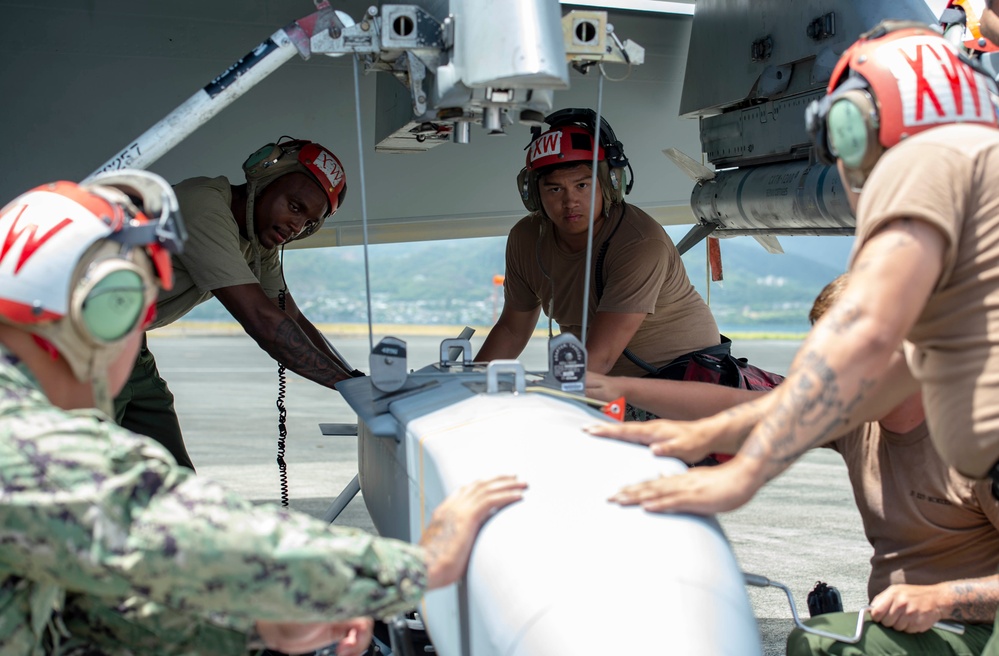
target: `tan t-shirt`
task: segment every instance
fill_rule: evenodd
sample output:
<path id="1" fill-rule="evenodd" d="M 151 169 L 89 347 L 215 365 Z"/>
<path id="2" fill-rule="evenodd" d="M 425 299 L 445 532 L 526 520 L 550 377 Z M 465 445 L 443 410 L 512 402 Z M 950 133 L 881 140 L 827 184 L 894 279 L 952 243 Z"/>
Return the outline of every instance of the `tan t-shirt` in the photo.
<path id="1" fill-rule="evenodd" d="M 647 313 L 647 317 L 627 346 L 639 357 L 658 368 L 686 353 L 720 343 L 718 329 L 710 310 L 690 282 L 678 252 L 663 228 L 644 212 L 630 205 L 615 206 L 600 227 L 593 243 L 588 321 L 591 325 L 596 312 Z M 506 252 L 505 303 L 516 311 L 529 311 L 539 306 L 557 323 L 562 331 L 581 337 L 584 275 L 586 252 L 571 253 L 558 246 L 549 220 L 537 213 L 521 219 L 510 232 Z M 610 242 L 602 270 L 604 289 L 598 304 L 595 279 L 596 263 L 601 246 L 609 237 Z M 613 375 L 643 375 L 647 373 L 622 355 L 609 373 Z"/>
<path id="2" fill-rule="evenodd" d="M 891 433 L 876 423 L 870 423 L 829 445 L 844 457 L 867 537 L 874 549 L 868 592 L 871 598 L 892 584 L 904 583 L 920 585 L 993 575 L 999 566 L 999 503 L 992 497 L 989 482 L 967 479 L 945 464 L 936 453 L 925 424 L 905 434 Z"/>
<path id="3" fill-rule="evenodd" d="M 157 315 L 151 329 L 170 324 L 180 318 L 197 305 L 212 297 L 212 290 L 242 284 L 260 283 L 269 299 L 277 297 L 283 283 L 277 249 L 261 249 L 261 275 L 259 280 L 253 273 L 254 255 L 251 243 L 241 236 L 231 209 L 231 186 L 226 177 L 207 178 L 199 177 L 182 181 L 174 187 L 189 236 L 180 255 L 173 255 L 174 284 L 172 290 L 162 291 L 157 302 Z"/>
<path id="4" fill-rule="evenodd" d="M 922 384 L 924 404 L 933 439 L 943 458 L 966 475 L 980 479 L 999 458 L 999 131 L 985 127 L 951 125 L 922 132 L 889 150 L 878 163 L 864 187 L 858 210 L 856 251 L 878 229 L 892 220 L 907 217 L 927 222 L 938 228 L 947 240 L 942 275 L 909 336 L 905 354 L 914 375 Z"/>

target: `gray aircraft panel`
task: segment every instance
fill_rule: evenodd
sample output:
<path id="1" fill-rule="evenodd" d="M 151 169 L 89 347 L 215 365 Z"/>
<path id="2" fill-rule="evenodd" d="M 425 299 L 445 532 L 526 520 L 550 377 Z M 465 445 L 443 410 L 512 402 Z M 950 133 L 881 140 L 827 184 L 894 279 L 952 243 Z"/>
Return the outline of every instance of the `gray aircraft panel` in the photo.
<path id="1" fill-rule="evenodd" d="M 0 70 L 0 82 L 11 98 L 0 107 L 0 136 L 17 159 L 0 180 L 0 198 L 4 201 L 34 185 L 54 179 L 81 179 L 279 28 L 315 10 L 308 0 L 279 3 L 137 3 L 67 0 L 43 6 L 0 0 L 0 41 L 5 64 Z M 524 211 L 514 186 L 530 134 L 525 126 L 513 126 L 503 137 L 490 137 L 476 127 L 468 144 L 446 144 L 428 152 L 410 155 L 374 153 L 376 74 L 360 75 L 369 229 L 371 243 L 504 235 Z M 249 153 L 284 134 L 314 139 L 333 149 L 343 160 L 349 184 L 345 205 L 307 245 L 318 246 L 361 243 L 361 207 L 351 59 L 314 56 L 306 62 L 297 56 L 149 167 L 173 182 L 195 175 L 225 175 L 239 182 L 240 164 Z M 677 117 L 691 17 L 653 12 L 619 11 L 608 17 L 618 34 L 646 47 L 646 63 L 632 68 L 627 81 L 604 83 L 603 112 L 625 145 L 638 179 L 629 201 L 648 208 L 662 221 L 691 222 L 688 180 L 660 152 L 671 145 L 693 154 L 699 151 L 697 122 Z M 572 72 L 570 90 L 555 93 L 555 107 L 597 105 L 597 75 Z M 372 3 L 349 0 L 334 6 L 357 18 Z M 609 65 L 608 75 L 624 76 L 625 66 Z"/>

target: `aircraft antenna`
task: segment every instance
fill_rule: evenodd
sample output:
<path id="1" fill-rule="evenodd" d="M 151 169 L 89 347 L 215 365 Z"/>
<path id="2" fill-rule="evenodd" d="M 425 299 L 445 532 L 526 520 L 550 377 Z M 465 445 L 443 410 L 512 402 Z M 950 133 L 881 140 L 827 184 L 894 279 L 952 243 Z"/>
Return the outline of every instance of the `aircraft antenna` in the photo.
<path id="1" fill-rule="evenodd" d="M 355 109 L 360 179 L 360 187 L 364 260 L 365 282 L 369 344 L 369 352 L 374 351 L 373 336 L 372 312 L 370 275 L 368 245 L 369 245 L 365 179 L 360 99 L 358 65 L 359 54 L 355 52 L 352 59 L 355 102 Z"/>

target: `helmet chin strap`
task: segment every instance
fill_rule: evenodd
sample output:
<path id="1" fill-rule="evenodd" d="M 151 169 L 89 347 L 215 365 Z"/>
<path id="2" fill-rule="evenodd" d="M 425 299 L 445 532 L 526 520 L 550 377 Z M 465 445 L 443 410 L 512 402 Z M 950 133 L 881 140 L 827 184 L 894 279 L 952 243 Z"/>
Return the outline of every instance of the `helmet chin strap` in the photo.
<path id="1" fill-rule="evenodd" d="M 91 386 L 93 397 L 94 406 L 108 416 L 114 418 L 114 411 L 113 402 L 108 389 L 106 372 L 95 372 L 91 380 Z"/>

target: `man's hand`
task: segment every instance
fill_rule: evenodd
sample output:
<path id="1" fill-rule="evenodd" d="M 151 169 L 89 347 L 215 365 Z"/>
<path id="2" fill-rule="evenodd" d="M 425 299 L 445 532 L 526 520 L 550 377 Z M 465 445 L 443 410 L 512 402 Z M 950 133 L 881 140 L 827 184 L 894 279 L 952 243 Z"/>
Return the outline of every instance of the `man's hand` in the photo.
<path id="1" fill-rule="evenodd" d="M 897 584 L 889 587 L 876 596 L 871 603 L 871 616 L 874 621 L 892 629 L 908 633 L 920 633 L 930 630 L 934 624 L 945 618 L 940 604 L 941 600 L 940 595 L 941 591 L 937 585 L 919 585 Z"/>
<path id="2" fill-rule="evenodd" d="M 753 461 L 745 457 L 738 457 L 719 466 L 695 468 L 686 473 L 673 476 L 666 476 L 623 488 L 608 500 L 625 506 L 638 505 L 649 512 L 672 513 L 684 512 L 705 515 L 732 510 L 745 504 L 765 482 L 761 468 Z"/>
<path id="3" fill-rule="evenodd" d="M 587 371 L 585 379 L 585 394 L 589 397 L 598 400 L 608 402 L 613 401 L 625 395 L 620 385 L 621 377 L 613 376 L 609 376 L 591 371 Z"/>
<path id="4" fill-rule="evenodd" d="M 673 457 L 689 463 L 698 462 L 712 452 L 735 452 L 726 445 L 725 451 L 715 447 L 715 443 L 720 441 L 717 435 L 704 429 L 704 422 L 683 422 L 660 419 L 643 422 L 603 423 L 585 427 L 584 431 L 593 435 L 612 438 L 628 442 L 649 445 L 654 455 Z"/>
<path id="5" fill-rule="evenodd" d="M 340 622 L 300 624 L 296 623 L 257 621 L 257 631 L 268 648 L 290 653 L 300 653 L 317 650 L 337 642 L 336 656 L 361 656 L 370 644 L 373 632 L 373 620 L 369 617 L 359 617 Z"/>
<path id="6" fill-rule="evenodd" d="M 914 585 L 900 584 L 892 585 L 874 598 L 871 613 L 873 620 L 899 631 L 913 633 L 926 631 L 939 621 L 950 621 L 980 623 L 994 622 L 999 604 L 999 574 L 985 577 L 944 582 L 931 585 Z"/>
<path id="7" fill-rule="evenodd" d="M 501 476 L 492 479 L 475 482 L 461 488 L 446 498 L 436 509 L 420 541 L 426 552 L 428 588 L 432 589 L 446 586 L 458 580 L 465 573 L 474 541 L 482 524 L 498 510 L 522 498 L 526 483 L 518 482 L 514 476 Z"/>

